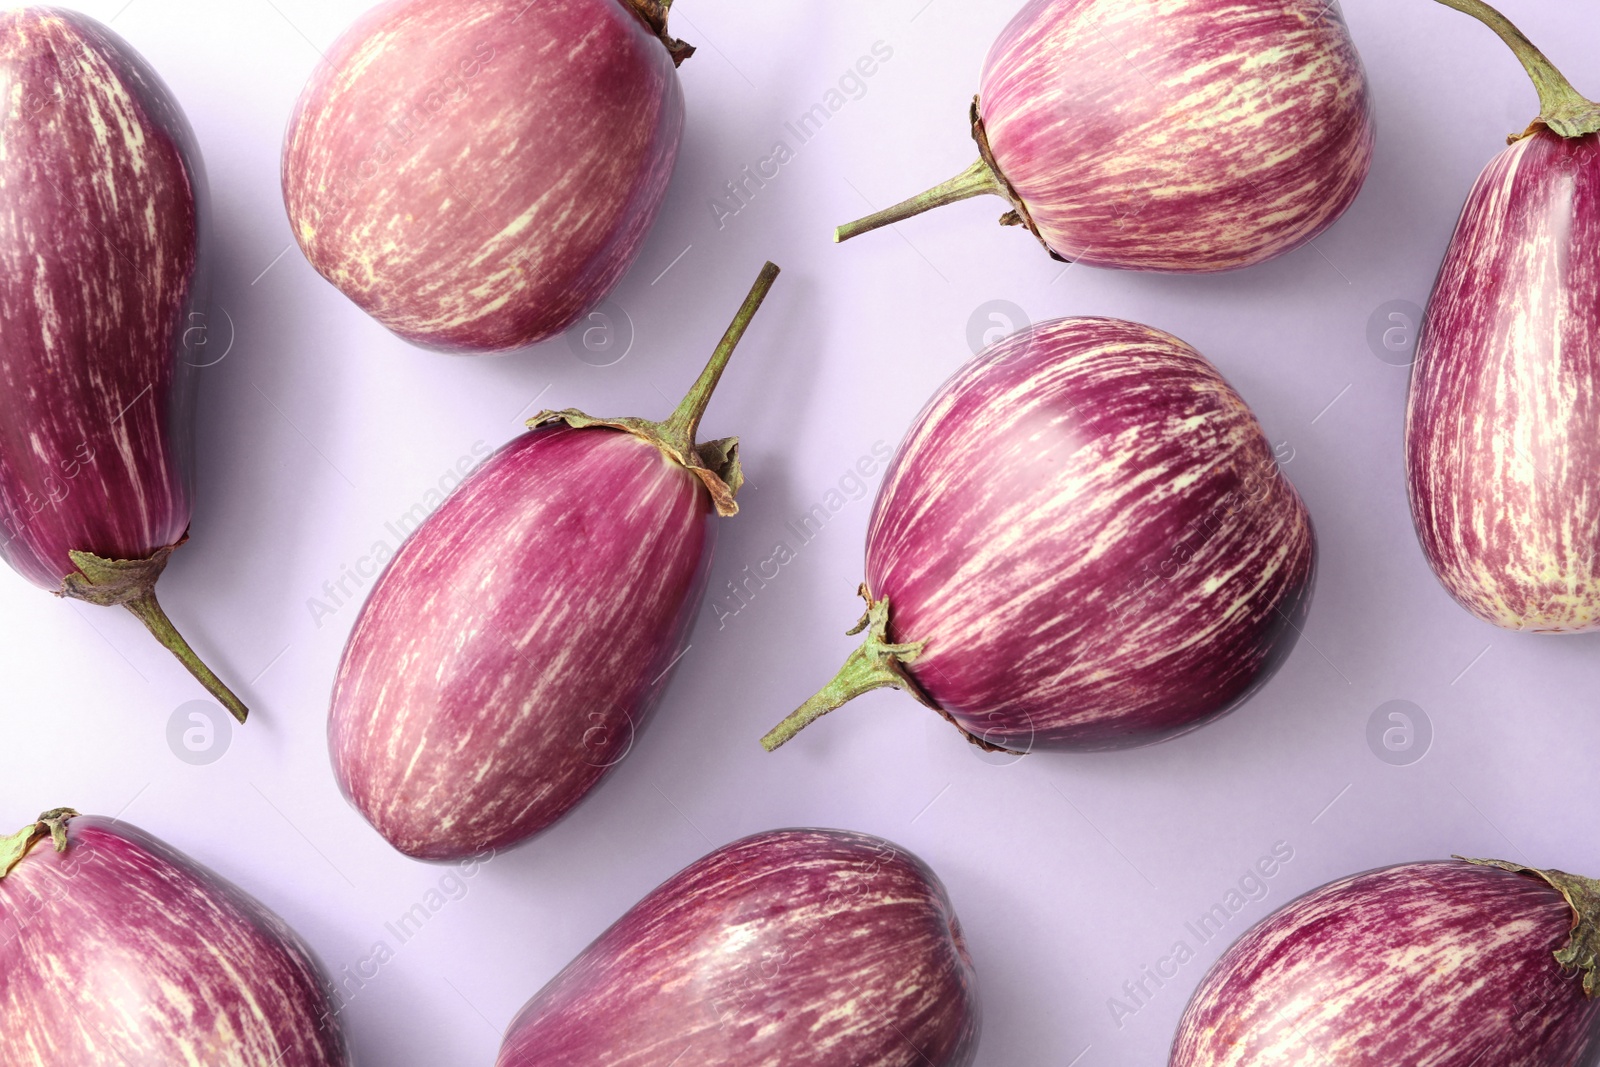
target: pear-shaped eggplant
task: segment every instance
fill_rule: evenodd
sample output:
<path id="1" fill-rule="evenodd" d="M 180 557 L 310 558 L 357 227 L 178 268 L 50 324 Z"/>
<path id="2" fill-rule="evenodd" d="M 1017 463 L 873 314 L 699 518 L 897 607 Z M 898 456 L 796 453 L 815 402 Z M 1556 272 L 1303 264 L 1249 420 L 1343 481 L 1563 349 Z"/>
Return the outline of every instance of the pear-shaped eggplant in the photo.
<path id="1" fill-rule="evenodd" d="M 1505 862 L 1457 860 L 1402 864 L 1353 876 L 1326 885 L 1291 902 L 1247 931 L 1208 972 L 1183 1014 L 1172 1049 L 1169 1067 L 1303 1067 L 1317 1063 L 1347 1067 L 1590 1067 L 1600 1060 L 1600 1004 L 1596 953 L 1600 946 L 1600 882 L 1555 871 L 1540 871 Z"/>
<path id="2" fill-rule="evenodd" d="M 245 1067 L 343 1067 L 350 1061 L 326 976 L 303 941 L 278 917 L 235 886 L 154 838 L 123 822 L 56 808 L 0 844 L 0 1060 L 9 1067 L 87 1067 L 91 1065 Z"/>
<path id="3" fill-rule="evenodd" d="M 0 363 L 0 555 L 25 578 L 60 595 L 130 610 L 242 722 L 247 708 L 200 660 L 164 614 L 153 589 L 171 554 L 186 539 L 192 507 L 193 366 L 184 358 L 186 339 L 205 326 L 201 255 L 207 185 L 187 120 L 158 76 L 123 39 L 87 16 L 55 8 L 30 7 L 0 12 L 0 70 L 10 101 L 0 119 Z"/>
<path id="4" fill-rule="evenodd" d="M 1248 407 L 1205 358 L 1175 337 L 1145 326 L 1112 319 L 1063 319 L 1037 324 L 992 346 L 955 375 L 926 406 L 891 462 L 873 509 L 867 539 L 863 643 L 833 681 L 762 740 L 769 750 L 858 694 L 884 686 L 903 688 L 949 719 L 980 747 L 1094 749 L 1150 743 L 1194 728 L 1242 702 L 1268 678 L 1292 647 L 1311 593 L 1315 547 L 1310 519 Z"/>
<path id="5" fill-rule="evenodd" d="M 335 42 L 303 91 L 290 123 L 282 160 L 282 186 L 293 233 L 312 266 L 377 321 L 409 342 L 446 351 L 478 353 L 515 349 L 559 334 L 604 299 L 635 260 L 659 210 L 675 164 L 684 122 L 684 99 L 675 66 L 694 51 L 665 32 L 669 0 L 388 0 L 369 11 Z"/>
<path id="6" fill-rule="evenodd" d="M 1054 257 L 1101 267 L 1182 273 L 1222 271 L 1255 264 L 1307 244 L 1346 212 L 1365 182 L 1373 156 L 1374 134 L 1366 75 L 1337 3 L 1321 0 L 1030 0 L 990 48 L 970 117 L 980 160 L 948 183 L 837 230 L 838 241 L 958 200 L 991 193 L 1011 202 L 1002 224 L 1026 226 Z"/>
<path id="7" fill-rule="evenodd" d="M 1541 116 L 1485 169 L 1469 196 L 1435 284 L 1412 371 L 1406 426 L 1408 488 L 1413 519 L 1428 562 L 1449 593 L 1475 616 L 1508 629 L 1550 634 L 1600 629 L 1600 104 L 1586 100 L 1508 20 L 1479 0 L 1440 0 L 1486 22 L 1510 44 L 1540 90 Z"/>
<path id="8" fill-rule="evenodd" d="M 743 839 L 707 855 L 659 886 L 590 945 L 523 1008 L 507 1030 L 496 1067 L 584 1067 L 600 1063 L 660 1067 L 967 1067 L 976 1053 L 980 1010 L 972 967 L 955 913 L 939 880 L 920 860 L 879 837 L 833 830 L 797 829 L 768 832 Z"/>
<path id="9" fill-rule="evenodd" d="M 346 796 L 390 843 L 407 855 L 437 860 L 465 857 L 518 842 L 547 827 L 577 803 L 630 749 L 679 657 L 706 584 L 716 515 L 733 515 L 742 478 L 735 439 L 695 444 L 700 418 L 731 354 L 779 272 L 769 262 L 692 391 L 668 420 L 595 419 L 575 411 L 541 412 L 526 432 L 492 455 L 409 537 L 373 587 L 350 636 L 333 691 L 329 735 L 335 772 Z"/>

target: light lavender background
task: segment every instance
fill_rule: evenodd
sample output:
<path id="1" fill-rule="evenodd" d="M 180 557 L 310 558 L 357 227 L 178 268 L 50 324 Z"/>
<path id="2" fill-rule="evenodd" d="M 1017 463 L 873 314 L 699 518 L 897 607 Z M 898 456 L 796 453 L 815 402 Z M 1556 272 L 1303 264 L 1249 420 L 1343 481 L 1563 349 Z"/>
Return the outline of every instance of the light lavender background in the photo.
<path id="1" fill-rule="evenodd" d="M 1015 4 L 927 0 L 785 4 L 681 0 L 672 26 L 702 51 L 681 69 L 691 117 L 666 208 L 635 269 L 614 296 L 636 334 L 626 359 L 594 368 L 563 339 L 504 359 L 448 359 L 395 341 L 313 273 L 292 245 L 277 186 L 278 147 L 291 105 L 319 55 L 366 5 L 360 0 L 83 0 L 67 5 L 108 20 L 158 67 L 191 117 L 205 152 L 218 223 L 217 295 L 201 395 L 199 493 L 192 536 L 160 586 L 171 615 L 256 709 L 218 762 L 190 766 L 168 746 L 168 719 L 202 693 L 128 616 L 50 598 L 6 571 L 0 578 L 6 668 L 0 824 L 61 804 L 132 820 L 246 886 L 299 929 L 353 994 L 345 1013 L 360 1062 L 398 1067 L 492 1063 L 501 1030 L 526 998 L 651 886 L 714 846 L 765 828 L 807 823 L 881 833 L 922 855 L 945 879 L 969 934 L 987 1013 L 980 1065 L 1159 1064 L 1188 994 L 1225 943 L 1287 899 L 1336 876 L 1383 864 L 1464 852 L 1600 873 L 1594 820 L 1598 638 L 1517 637 L 1475 621 L 1451 602 L 1424 566 L 1405 507 L 1399 438 L 1407 373 L 1368 346 L 1369 320 L 1391 300 L 1421 304 L 1473 176 L 1537 110 L 1529 83 L 1488 30 L 1426 0 L 1347 0 L 1347 14 L 1373 80 L 1381 132 L 1373 178 L 1351 212 L 1314 246 L 1258 269 L 1207 279 L 1134 276 L 1056 265 L 1023 233 L 994 226 L 999 200 L 965 204 L 835 248 L 830 227 L 956 173 L 972 159 L 965 114 L 986 49 Z M 786 269 L 711 408 L 707 434 L 741 433 L 752 484 L 720 536 L 712 596 L 756 562 L 880 440 L 894 445 L 929 394 L 969 356 L 969 326 L 987 330 L 987 302 L 1007 299 L 1035 319 L 1071 314 L 1120 315 L 1169 329 L 1207 353 L 1253 406 L 1316 518 L 1321 575 L 1305 638 L 1275 681 L 1235 715 L 1179 741 L 1129 753 L 986 763 L 937 717 L 892 691 L 865 697 L 770 757 L 755 738 L 829 675 L 848 650 L 870 497 L 842 506 L 822 534 L 722 626 L 709 604 L 657 719 L 610 781 L 556 830 L 487 866 L 403 945 L 387 928 L 448 873 L 395 855 L 337 795 L 323 746 L 327 693 L 355 604 L 316 620 L 309 602 L 359 558 L 461 458 L 509 439 L 534 404 L 659 416 L 689 383 L 765 257 Z M 1509 12 L 1590 92 L 1600 92 L 1599 16 L 1553 0 L 1508 0 Z M 1369 718 L 1390 700 L 1412 701 L 1432 725 L 1431 751 L 1409 766 L 1381 761 L 1367 742 Z M 1209 945 L 1185 929 L 1280 840 L 1295 856 Z M 786 129 L 880 40 L 894 55 L 803 147 Z M 721 226 L 710 202 L 782 138 L 797 155 Z M 1138 1006 L 1121 989 L 1182 938 L 1198 956 Z M 1139 1009 L 1114 1023 L 1109 998 Z M 395 958 L 371 965 L 380 940 Z"/>

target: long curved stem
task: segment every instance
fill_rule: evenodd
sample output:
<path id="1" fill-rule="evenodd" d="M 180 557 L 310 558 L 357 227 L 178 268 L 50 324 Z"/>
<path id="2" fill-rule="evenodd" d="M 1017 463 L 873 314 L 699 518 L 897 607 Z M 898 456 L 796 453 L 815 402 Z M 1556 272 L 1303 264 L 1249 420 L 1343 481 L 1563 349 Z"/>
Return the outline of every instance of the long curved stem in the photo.
<path id="1" fill-rule="evenodd" d="M 770 261 L 765 264 L 745 300 L 697 380 L 671 415 L 659 425 L 662 438 L 676 446 L 686 455 L 693 451 L 700 422 L 710 399 L 732 355 L 780 273 L 780 269 Z"/>
<path id="2" fill-rule="evenodd" d="M 1600 105 L 1585 98 L 1554 65 L 1510 20 L 1483 0 L 1436 0 L 1441 4 L 1474 17 L 1489 27 L 1509 46 L 1533 81 L 1540 99 L 1541 111 L 1540 120 L 1561 136 L 1575 138 L 1600 131 Z"/>
<path id="3" fill-rule="evenodd" d="M 985 194 L 992 194 L 1009 198 L 1004 185 L 987 161 L 981 158 L 959 175 L 926 191 L 890 207 L 837 228 L 834 236 L 837 243 L 903 220 L 935 208 Z"/>
<path id="4" fill-rule="evenodd" d="M 147 593 L 122 602 L 124 606 L 141 621 L 163 646 L 167 648 L 200 683 L 242 724 L 247 720 L 248 709 L 241 699 L 203 662 L 172 623 L 158 602 L 152 587 Z"/>

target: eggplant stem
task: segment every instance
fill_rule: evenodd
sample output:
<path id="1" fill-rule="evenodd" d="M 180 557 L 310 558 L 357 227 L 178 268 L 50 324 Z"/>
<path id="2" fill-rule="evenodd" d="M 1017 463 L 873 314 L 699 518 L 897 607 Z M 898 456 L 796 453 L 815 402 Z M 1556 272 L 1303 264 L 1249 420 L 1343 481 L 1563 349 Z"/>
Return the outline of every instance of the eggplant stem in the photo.
<path id="1" fill-rule="evenodd" d="M 676 67 L 695 53 L 696 48 L 668 34 L 667 25 L 672 0 L 620 0 L 623 4 L 636 14 L 662 42 L 667 49 Z"/>
<path id="2" fill-rule="evenodd" d="M 1436 0 L 1441 4 L 1472 16 L 1492 29 L 1512 50 L 1534 83 L 1540 99 L 1541 113 L 1534 124 L 1542 123 L 1560 136 L 1571 139 L 1600 131 L 1600 105 L 1584 97 L 1541 51 L 1506 17 L 1483 0 Z"/>
<path id="3" fill-rule="evenodd" d="M 986 194 L 998 195 L 1010 199 L 1004 184 L 987 161 L 981 158 L 959 175 L 926 191 L 892 206 L 836 228 L 835 242 L 840 243 L 860 235 L 904 220 L 938 207 Z"/>
<path id="4" fill-rule="evenodd" d="M 27 854 L 37 842 L 46 836 L 51 838 L 55 851 L 64 852 L 67 846 L 66 835 L 66 824 L 69 819 L 78 816 L 78 812 L 70 808 L 57 808 L 43 813 L 33 822 L 16 833 L 0 839 L 0 879 L 6 877 Z"/>
<path id="5" fill-rule="evenodd" d="M 163 646 L 167 648 L 200 683 L 213 696 L 242 724 L 247 720 L 248 708 L 239 697 L 230 690 L 200 658 L 170 620 L 158 602 L 153 587 L 145 593 L 123 602 L 125 607 L 138 618 Z"/>
<path id="6" fill-rule="evenodd" d="M 168 618 L 156 599 L 155 586 L 173 551 L 187 540 L 188 535 L 142 560 L 108 559 L 86 551 L 72 550 L 69 557 L 78 570 L 64 579 L 59 595 L 102 606 L 125 605 L 147 628 L 240 723 L 246 722 L 248 708 L 202 661 Z"/>
<path id="7" fill-rule="evenodd" d="M 1562 894 L 1574 914 L 1568 942 L 1553 955 L 1564 971 L 1580 973 L 1582 987 L 1587 998 L 1600 997 L 1600 880 L 1586 878 L 1557 870 L 1543 870 L 1505 861 L 1456 857 L 1470 863 L 1538 877 Z"/>
<path id="8" fill-rule="evenodd" d="M 887 597 L 874 601 L 864 582 L 859 590 L 868 605 L 860 621 L 847 634 L 867 633 L 862 645 L 852 652 L 833 679 L 762 738 L 761 745 L 768 752 L 776 750 L 817 719 L 861 695 L 876 689 L 891 687 L 907 690 L 923 702 L 927 700 L 905 672 L 905 665 L 915 662 L 924 650 L 924 643 L 893 643 L 888 640 L 889 602 Z"/>
<path id="9" fill-rule="evenodd" d="M 671 415 L 659 425 L 661 437 L 685 455 L 693 454 L 700 422 L 711 397 L 732 355 L 772 287 L 781 269 L 770 261 L 765 264 L 739 310 L 695 383 Z"/>

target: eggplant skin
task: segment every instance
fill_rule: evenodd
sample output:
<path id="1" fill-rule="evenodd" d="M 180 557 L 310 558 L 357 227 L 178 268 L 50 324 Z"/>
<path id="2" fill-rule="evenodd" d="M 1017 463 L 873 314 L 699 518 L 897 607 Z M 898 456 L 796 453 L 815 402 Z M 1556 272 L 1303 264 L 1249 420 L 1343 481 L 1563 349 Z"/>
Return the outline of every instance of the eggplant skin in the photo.
<path id="1" fill-rule="evenodd" d="M 998 167 L 1024 204 L 1045 245 L 1060 256 L 1092 266 L 1185 273 L 1230 270 L 1252 265 L 1301 247 L 1333 224 L 1352 205 L 1370 170 L 1376 136 L 1367 78 L 1341 12 L 1331 0 L 1033 0 L 1017 15 L 991 48 L 982 76 L 979 108 Z"/>
<path id="2" fill-rule="evenodd" d="M 1574 914 L 1560 892 L 1536 877 L 1458 860 L 1406 864 L 1347 877 L 1300 897 L 1252 928 L 1224 954 L 1204 978 L 1179 1023 L 1169 1067 L 1297 1067 L 1317 1063 L 1357 1067 L 1592 1067 L 1600 1058 L 1600 999 L 1586 999 L 1577 973 L 1564 973 L 1552 955 L 1568 941 Z"/>
<path id="3" fill-rule="evenodd" d="M 1310 601 L 1316 552 L 1310 518 L 1248 406 L 1203 356 L 1171 334 L 1122 320 L 1083 318 L 1043 322 L 992 346 L 941 387 L 902 442 L 875 502 L 867 537 L 866 572 L 870 595 L 888 600 L 891 641 L 926 645 L 905 668 L 923 694 L 972 735 L 1008 748 L 1097 749 L 1151 743 L 1194 728 L 1241 703 L 1272 675 L 1292 647 Z"/>
<path id="4" fill-rule="evenodd" d="M 681 140 L 685 105 L 673 58 L 662 41 L 620 0 L 388 0 L 364 14 L 332 47 L 300 97 L 288 130 L 282 163 L 282 184 L 292 231 L 312 266 L 376 320 L 408 342 L 445 351 L 479 353 L 516 349 L 558 335 L 608 295 L 637 256 L 663 201 Z"/>
<path id="5" fill-rule="evenodd" d="M 974 973 L 954 911 L 938 878 L 914 856 L 880 838 L 837 830 L 795 829 L 766 832 L 732 843 L 695 862 L 652 892 L 588 947 L 524 1007 L 508 1028 L 496 1067 L 589 1067 L 601 1063 L 649 1067 L 968 1067 L 976 1053 L 980 1015 Z"/>
<path id="6" fill-rule="evenodd" d="M 192 373 L 182 358 L 184 337 L 201 299 L 198 284 L 205 178 L 187 121 L 159 78 L 128 44 L 101 23 L 75 13 L 44 6 L 0 12 L 0 73 L 8 87 L 0 122 L 0 323 L 0 553 L 15 570 L 41 587 L 58 592 L 66 575 L 78 572 L 68 553 L 77 549 L 110 559 L 144 560 L 183 538 L 191 515 Z"/>
<path id="7" fill-rule="evenodd" d="M 307 946 L 282 920 L 244 892 L 151 836 L 119 820 L 77 815 L 67 825 L 67 851 L 56 853 L 47 839 L 38 843 L 0 883 L 0 1067 L 170 1067 L 178 1063 L 213 1067 L 347 1067 L 350 1061 L 326 977 Z"/>
<path id="8" fill-rule="evenodd" d="M 334 687 L 328 734 L 336 776 L 347 797 L 389 842 L 407 855 L 430 860 L 458 859 L 514 844 L 551 825 L 583 798 L 630 749 L 665 686 L 703 596 L 715 534 L 711 497 L 696 477 L 643 438 L 619 430 L 555 426 L 524 433 L 492 456 L 413 532 L 375 584 L 350 636 Z"/>
<path id="9" fill-rule="evenodd" d="M 1540 632 L 1584 632 L 1600 628 L 1600 298 L 1600 135 L 1569 141 L 1542 129 L 1510 146 L 1487 167 L 1471 191 L 1435 284 L 1412 373 L 1406 428 L 1408 487 L 1414 523 L 1429 563 L 1449 593 L 1475 616 L 1507 629 Z"/>

